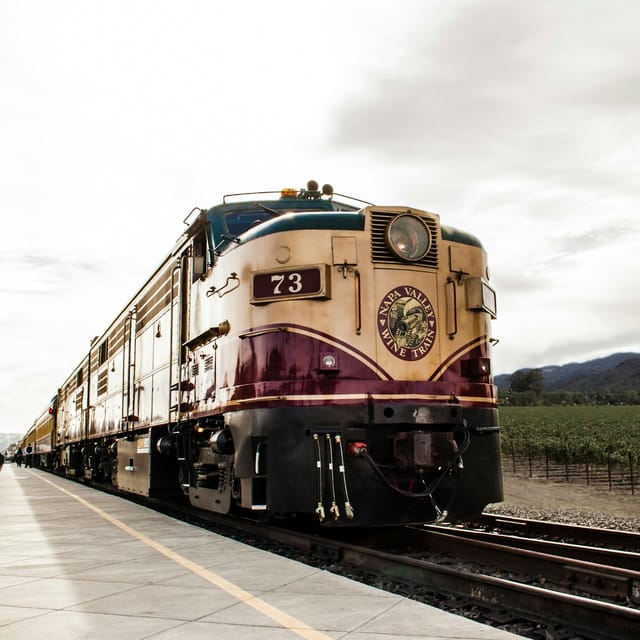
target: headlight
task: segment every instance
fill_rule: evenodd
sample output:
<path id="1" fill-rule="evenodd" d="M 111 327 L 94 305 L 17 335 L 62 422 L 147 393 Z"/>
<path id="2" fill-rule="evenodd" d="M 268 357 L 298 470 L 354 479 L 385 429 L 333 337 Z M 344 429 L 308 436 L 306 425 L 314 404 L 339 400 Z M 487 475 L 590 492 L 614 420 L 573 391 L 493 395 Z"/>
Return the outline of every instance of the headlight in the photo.
<path id="1" fill-rule="evenodd" d="M 404 214 L 396 217 L 389 224 L 386 231 L 386 242 L 389 249 L 402 260 L 411 261 L 417 261 L 422 259 L 428 252 L 431 245 L 431 237 L 429 229 L 421 219 L 412 215 Z"/>

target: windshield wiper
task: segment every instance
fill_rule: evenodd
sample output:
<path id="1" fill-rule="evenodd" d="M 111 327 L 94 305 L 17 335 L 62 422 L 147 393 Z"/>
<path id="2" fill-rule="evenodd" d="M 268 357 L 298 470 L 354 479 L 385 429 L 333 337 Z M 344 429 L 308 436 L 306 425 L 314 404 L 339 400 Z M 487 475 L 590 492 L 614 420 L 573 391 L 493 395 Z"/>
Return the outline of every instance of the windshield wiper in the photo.
<path id="1" fill-rule="evenodd" d="M 270 208 L 263 204 L 259 202 L 255 202 L 254 204 L 266 212 L 272 214 L 273 216 L 277 216 L 281 215 L 281 212 L 274 209 Z"/>

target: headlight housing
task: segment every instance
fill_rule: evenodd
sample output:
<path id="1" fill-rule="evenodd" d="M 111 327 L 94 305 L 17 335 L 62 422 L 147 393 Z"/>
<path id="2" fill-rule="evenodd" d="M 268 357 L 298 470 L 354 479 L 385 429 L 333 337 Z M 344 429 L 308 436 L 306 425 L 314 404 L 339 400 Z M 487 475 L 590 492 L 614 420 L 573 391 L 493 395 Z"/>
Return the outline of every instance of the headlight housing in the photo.
<path id="1" fill-rule="evenodd" d="M 413 262 L 418 261 L 425 257 L 431 246 L 431 234 L 429 229 L 422 219 L 410 214 L 404 214 L 396 217 L 390 222 L 386 230 L 385 238 L 388 249 L 402 260 Z"/>

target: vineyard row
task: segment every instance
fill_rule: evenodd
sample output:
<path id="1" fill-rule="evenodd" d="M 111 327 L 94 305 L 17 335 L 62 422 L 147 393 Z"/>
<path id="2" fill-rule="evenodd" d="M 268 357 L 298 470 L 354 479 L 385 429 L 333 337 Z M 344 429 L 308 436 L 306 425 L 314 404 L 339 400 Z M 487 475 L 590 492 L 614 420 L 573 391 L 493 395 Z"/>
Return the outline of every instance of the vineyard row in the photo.
<path id="1" fill-rule="evenodd" d="M 610 459 L 604 464 L 588 460 L 578 463 L 554 460 L 548 456 L 538 457 L 531 455 L 523 455 L 516 452 L 515 447 L 511 447 L 509 451 L 503 451 L 503 466 L 505 470 L 516 475 L 526 475 L 532 478 L 543 478 L 554 481 L 575 482 L 594 486 L 612 491 L 623 491 L 634 495 L 640 491 L 640 470 L 634 463 L 633 456 L 629 455 L 627 464 L 616 462 Z"/>

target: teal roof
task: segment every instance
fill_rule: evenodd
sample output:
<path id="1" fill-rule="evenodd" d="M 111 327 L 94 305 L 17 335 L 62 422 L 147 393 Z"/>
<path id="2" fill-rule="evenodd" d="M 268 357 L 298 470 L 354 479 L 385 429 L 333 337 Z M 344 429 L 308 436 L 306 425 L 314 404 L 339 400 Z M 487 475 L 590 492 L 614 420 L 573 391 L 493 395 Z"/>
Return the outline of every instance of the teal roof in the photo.
<path id="1" fill-rule="evenodd" d="M 441 233 L 443 240 L 465 244 L 483 249 L 484 248 L 479 239 L 472 234 L 449 226 L 441 225 Z"/>
<path id="2" fill-rule="evenodd" d="M 213 243 L 218 253 L 249 241 L 272 234 L 300 230 L 346 230 L 363 231 L 365 226 L 365 218 L 362 210 L 347 204 L 325 199 L 311 199 L 281 198 L 274 200 L 259 200 L 220 204 L 209 209 L 206 214 L 213 238 Z M 443 240 L 469 245 L 483 249 L 480 240 L 472 234 L 441 224 L 441 233 Z"/>
<path id="3" fill-rule="evenodd" d="M 364 230 L 364 214 L 354 207 L 330 200 L 314 199 L 304 200 L 283 198 L 278 200 L 257 200 L 252 202 L 228 203 L 213 207 L 207 211 L 207 218 L 210 223 L 216 248 L 219 252 L 237 244 L 247 242 L 270 234 L 298 230 L 332 229 L 339 230 Z"/>

